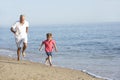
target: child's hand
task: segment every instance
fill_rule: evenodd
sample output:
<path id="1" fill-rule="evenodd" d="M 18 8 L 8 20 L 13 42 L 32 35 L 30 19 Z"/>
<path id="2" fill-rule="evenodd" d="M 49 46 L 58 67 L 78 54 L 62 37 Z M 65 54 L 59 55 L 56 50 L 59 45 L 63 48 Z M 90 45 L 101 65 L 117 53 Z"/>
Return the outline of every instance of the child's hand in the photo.
<path id="1" fill-rule="evenodd" d="M 40 47 L 39 50 L 40 51 L 41 51 Z"/>
<path id="2" fill-rule="evenodd" d="M 57 48 L 56 50 L 55 48 L 55 52 L 58 52 Z"/>

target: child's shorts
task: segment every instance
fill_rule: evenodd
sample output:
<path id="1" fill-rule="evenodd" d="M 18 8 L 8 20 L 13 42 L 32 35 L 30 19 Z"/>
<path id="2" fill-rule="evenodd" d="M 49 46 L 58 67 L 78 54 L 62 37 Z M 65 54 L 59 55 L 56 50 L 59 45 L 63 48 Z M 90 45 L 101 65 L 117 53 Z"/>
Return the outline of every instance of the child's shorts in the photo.
<path id="1" fill-rule="evenodd" d="M 47 56 L 52 56 L 52 52 L 46 52 Z"/>

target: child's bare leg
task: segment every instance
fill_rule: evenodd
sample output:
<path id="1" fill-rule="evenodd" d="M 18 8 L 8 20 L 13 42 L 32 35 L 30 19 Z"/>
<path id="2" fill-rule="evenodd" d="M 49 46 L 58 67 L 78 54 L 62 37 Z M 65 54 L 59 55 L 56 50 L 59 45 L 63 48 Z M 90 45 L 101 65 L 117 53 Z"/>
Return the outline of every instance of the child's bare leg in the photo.
<path id="1" fill-rule="evenodd" d="M 52 65 L 52 57 L 50 56 L 49 55 L 48 60 L 51 67 Z"/>
<path id="2" fill-rule="evenodd" d="M 48 62 L 48 56 L 45 61 L 45 64 L 49 63 Z"/>

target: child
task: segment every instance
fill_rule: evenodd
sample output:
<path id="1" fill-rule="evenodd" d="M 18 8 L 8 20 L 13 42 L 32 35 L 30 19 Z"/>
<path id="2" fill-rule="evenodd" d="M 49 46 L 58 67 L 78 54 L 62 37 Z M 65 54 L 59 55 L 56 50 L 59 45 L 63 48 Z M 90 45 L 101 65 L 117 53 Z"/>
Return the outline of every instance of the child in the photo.
<path id="1" fill-rule="evenodd" d="M 56 45 L 55 40 L 52 39 L 52 34 L 51 33 L 47 33 L 46 36 L 47 39 L 43 41 L 39 49 L 40 52 L 43 45 L 45 45 L 45 51 L 48 57 L 46 58 L 45 65 L 48 61 L 49 63 L 49 65 L 52 66 L 52 60 L 51 62 L 52 58 L 52 54 L 53 50 L 54 47 L 56 52 L 57 52 L 57 48 Z"/>

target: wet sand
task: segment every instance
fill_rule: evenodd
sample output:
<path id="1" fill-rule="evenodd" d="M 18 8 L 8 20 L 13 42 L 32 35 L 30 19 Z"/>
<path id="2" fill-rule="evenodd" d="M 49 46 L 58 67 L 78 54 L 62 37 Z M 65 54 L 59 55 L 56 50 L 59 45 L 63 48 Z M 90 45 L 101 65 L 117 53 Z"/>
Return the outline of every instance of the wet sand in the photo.
<path id="1" fill-rule="evenodd" d="M 76 70 L 74 70 L 66 68 L 57 67 L 53 66 L 51 67 L 40 63 L 36 63 L 28 61 L 22 61 L 24 60 L 18 61 L 15 59 L 7 57 L 0 56 L 0 80 L 102 80 L 104 79 L 100 79 L 90 75 L 84 72 Z"/>

